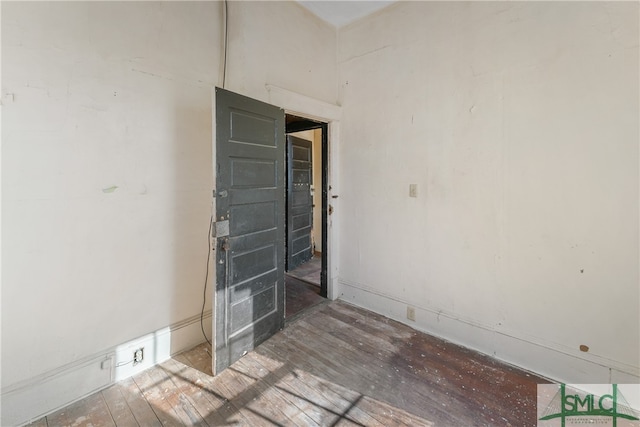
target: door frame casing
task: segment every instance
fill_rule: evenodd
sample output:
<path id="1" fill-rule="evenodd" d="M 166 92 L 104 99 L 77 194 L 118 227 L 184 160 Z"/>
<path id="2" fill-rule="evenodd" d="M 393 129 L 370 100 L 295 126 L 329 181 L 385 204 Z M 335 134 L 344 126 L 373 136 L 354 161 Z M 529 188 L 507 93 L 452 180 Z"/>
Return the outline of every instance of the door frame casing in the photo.
<path id="1" fill-rule="evenodd" d="M 327 139 L 327 202 L 333 209 L 333 213 L 327 216 L 327 240 L 326 244 L 327 262 L 327 298 L 334 301 L 340 295 L 338 281 L 339 265 L 338 248 L 339 212 L 337 208 L 339 203 L 338 192 L 338 167 L 339 161 L 338 154 L 341 107 L 284 89 L 277 86 L 267 84 L 266 88 L 269 93 L 268 102 L 285 110 L 285 114 L 289 114 L 321 122 L 327 123 L 328 130 Z"/>
<path id="2" fill-rule="evenodd" d="M 320 217 L 321 225 L 321 239 L 323 251 L 323 255 L 321 259 L 320 284 L 320 296 L 327 298 L 327 284 L 328 270 L 327 266 L 328 250 L 327 240 L 328 232 L 328 210 L 329 205 L 328 194 L 328 124 L 325 122 L 319 122 L 304 117 L 305 121 L 298 121 L 292 122 L 286 125 L 286 137 L 302 131 L 317 130 L 321 130 L 321 155 L 319 160 L 314 160 L 314 162 L 320 162 L 321 176 L 321 213 Z M 290 117 L 301 117 L 285 114 L 285 121 Z M 313 223 L 317 227 L 317 219 L 314 214 Z M 289 240 L 287 236 L 287 244 L 289 244 Z"/>

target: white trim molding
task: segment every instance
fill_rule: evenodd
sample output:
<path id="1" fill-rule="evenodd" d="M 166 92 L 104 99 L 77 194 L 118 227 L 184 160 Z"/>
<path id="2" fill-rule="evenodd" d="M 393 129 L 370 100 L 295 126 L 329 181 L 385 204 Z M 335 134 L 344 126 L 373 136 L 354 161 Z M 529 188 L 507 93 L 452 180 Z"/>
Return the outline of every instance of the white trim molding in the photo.
<path id="1" fill-rule="evenodd" d="M 337 105 L 332 104 L 302 95 L 274 85 L 268 84 L 265 86 L 269 94 L 269 103 L 280 107 L 284 109 L 289 113 L 294 114 L 298 113 L 303 115 L 304 117 L 325 122 L 339 121 L 341 116 L 341 107 Z"/>
<path id="2" fill-rule="evenodd" d="M 6 426 L 24 425 L 71 404 L 111 385 L 115 382 L 132 376 L 150 367 L 169 359 L 172 355 L 190 349 L 204 341 L 200 327 L 200 313 L 143 336 L 36 376 L 27 380 L 2 388 L 2 411 L 0 425 Z M 132 359 L 133 351 L 144 347 L 144 356 L 143 361 L 134 365 Z M 205 326 L 211 325 L 211 310 L 207 310 L 203 316 Z"/>
<path id="3" fill-rule="evenodd" d="M 332 214 L 328 216 L 327 269 L 327 297 L 333 301 L 340 295 L 338 285 L 339 261 L 339 220 L 340 216 L 339 205 L 339 172 L 340 123 L 342 112 L 341 106 L 322 101 L 270 84 L 264 85 L 269 93 L 268 102 L 284 109 L 286 113 L 296 115 L 310 119 L 328 123 L 328 191 L 329 203 L 332 208 Z"/>
<path id="4" fill-rule="evenodd" d="M 362 284 L 339 278 L 340 293 L 339 298 L 344 301 L 378 313 L 405 324 L 415 329 L 477 351 L 555 382 L 571 384 L 604 384 L 619 383 L 640 384 L 640 368 L 633 366 L 592 354 L 586 355 L 558 343 L 549 342 L 538 337 L 527 336 L 504 329 L 493 328 L 489 325 L 481 324 L 458 314 L 420 305 L 394 297 Z M 415 321 L 409 321 L 406 316 L 408 306 L 414 307 Z"/>

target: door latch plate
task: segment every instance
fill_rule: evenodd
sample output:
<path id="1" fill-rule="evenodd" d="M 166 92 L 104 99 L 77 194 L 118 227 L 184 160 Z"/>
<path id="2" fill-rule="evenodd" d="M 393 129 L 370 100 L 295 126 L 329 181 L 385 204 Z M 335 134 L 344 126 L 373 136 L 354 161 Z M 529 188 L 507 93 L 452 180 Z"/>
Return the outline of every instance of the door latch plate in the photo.
<path id="1" fill-rule="evenodd" d="M 214 232 L 213 238 L 214 237 L 224 237 L 229 236 L 229 220 L 224 220 L 226 221 L 219 221 L 215 223 Z"/>

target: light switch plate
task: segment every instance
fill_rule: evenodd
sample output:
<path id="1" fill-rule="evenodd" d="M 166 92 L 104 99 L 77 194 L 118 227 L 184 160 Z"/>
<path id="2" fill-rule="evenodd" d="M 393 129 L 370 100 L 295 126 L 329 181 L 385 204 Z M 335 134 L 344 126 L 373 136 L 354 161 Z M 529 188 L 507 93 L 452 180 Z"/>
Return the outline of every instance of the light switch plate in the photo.
<path id="1" fill-rule="evenodd" d="M 410 184 L 409 189 L 409 196 L 412 197 L 416 198 L 417 196 L 417 184 Z"/>

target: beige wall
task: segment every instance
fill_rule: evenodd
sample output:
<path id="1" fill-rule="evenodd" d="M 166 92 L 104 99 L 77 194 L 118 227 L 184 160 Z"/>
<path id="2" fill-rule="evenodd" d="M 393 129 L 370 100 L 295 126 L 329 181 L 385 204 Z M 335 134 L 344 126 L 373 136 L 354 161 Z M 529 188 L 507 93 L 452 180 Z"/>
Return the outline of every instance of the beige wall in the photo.
<path id="1" fill-rule="evenodd" d="M 331 221 L 339 220 L 338 282 L 344 299 L 404 321 L 407 304 L 416 307 L 415 326 L 566 382 L 639 382 L 638 163 L 638 3 L 576 2 L 404 2 L 340 30 L 340 35 L 294 2 L 230 2 L 227 89 L 268 101 L 267 83 L 319 100 L 342 103 L 340 144 L 331 146 L 340 199 Z M 108 383 L 114 374 L 99 361 L 120 345 L 141 336 L 172 338 L 164 352 L 201 342 L 198 322 L 205 268 L 211 197 L 211 87 L 221 84 L 222 3 L 207 2 L 7 2 L 2 5 L 2 373 L 3 425 L 26 419 Z M 418 185 L 418 198 L 408 198 L 409 183 Z"/>
<path id="2" fill-rule="evenodd" d="M 335 104 L 337 99 L 336 82 L 336 32 L 334 28 L 325 23 L 298 4 L 288 1 L 229 1 L 229 15 L 231 20 L 229 37 L 230 51 L 236 53 L 229 59 L 228 76 L 228 89 L 267 101 L 269 97 L 264 82 L 328 103 Z"/>
<path id="3" fill-rule="evenodd" d="M 219 28 L 212 24 L 220 21 L 218 6 L 205 3 L 116 3 L 104 2 L 34 3 L 4 3 L 2 12 L 3 93 L 11 93 L 13 101 L 3 105 L 3 337 L 3 385 L 11 384 L 197 313 L 204 278 L 211 185 L 211 87 L 217 84 Z M 189 23 L 189 35 L 185 32 L 184 21 Z"/>
<path id="4" fill-rule="evenodd" d="M 198 324 L 203 291 L 212 184 L 211 88 L 221 84 L 222 2 L 15 2 L 2 4 L 2 221 L 2 353 L 3 425 L 13 424 L 107 383 L 113 376 L 113 366 L 101 369 L 101 362 L 122 344 L 145 335 L 156 348 L 145 359 L 202 342 Z M 336 102 L 335 31 L 294 2 L 229 2 L 229 39 L 227 88 L 258 99 L 268 99 L 267 83 L 311 97 Z"/>
<path id="5" fill-rule="evenodd" d="M 417 320 L 412 325 L 552 377 L 574 383 L 640 382 L 638 159 L 639 124 L 638 91 L 638 3 L 594 2 L 402 2 L 339 31 L 339 84 L 343 115 L 341 123 L 341 210 L 340 283 L 343 298 L 406 322 L 406 305 L 416 306 Z M 409 198 L 409 184 L 418 184 L 418 198 Z M 590 347 L 588 354 L 579 350 L 580 344 Z"/>

